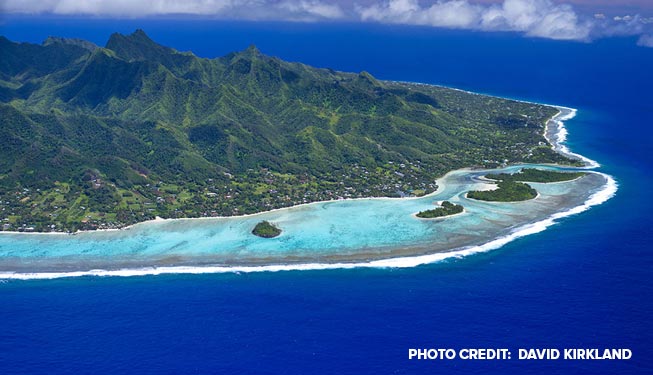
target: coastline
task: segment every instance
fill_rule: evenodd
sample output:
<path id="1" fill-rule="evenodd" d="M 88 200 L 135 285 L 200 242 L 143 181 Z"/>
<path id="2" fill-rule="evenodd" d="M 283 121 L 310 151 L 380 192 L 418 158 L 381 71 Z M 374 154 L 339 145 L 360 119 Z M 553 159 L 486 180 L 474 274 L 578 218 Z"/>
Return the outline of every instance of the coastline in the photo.
<path id="1" fill-rule="evenodd" d="M 518 238 L 531 234 L 541 232 L 562 218 L 580 213 L 611 198 L 617 190 L 617 183 L 609 176 L 595 171 L 589 174 L 601 177 L 603 182 L 587 197 L 574 204 L 535 221 L 522 223 L 507 231 L 503 231 L 494 236 L 490 235 L 484 240 L 466 245 L 462 244 L 441 250 L 422 245 L 397 248 L 388 253 L 381 253 L 369 248 L 352 252 L 343 251 L 342 254 L 322 257 L 317 261 L 311 261 L 310 257 L 298 257 L 292 254 L 283 257 L 265 256 L 249 260 L 220 262 L 210 258 L 192 258 L 184 263 L 180 257 L 172 256 L 152 261 L 143 261 L 125 262 L 124 258 L 106 262 L 104 266 L 81 262 L 91 267 L 85 270 L 75 270 L 73 266 L 55 265 L 39 271 L 18 271 L 20 267 L 0 272 L 0 279 L 45 279 L 82 276 L 138 276 L 183 273 L 197 274 L 206 273 L 284 271 L 350 268 L 398 268 L 411 267 L 440 261 L 451 258 L 459 258 L 496 249 Z"/>
<path id="2" fill-rule="evenodd" d="M 534 102 L 470 91 L 442 85 L 405 81 L 385 80 L 385 82 L 403 84 L 444 88 L 479 96 L 483 96 L 524 103 L 540 105 L 558 109 L 558 113 L 546 121 L 543 135 L 555 151 L 573 159 L 580 160 L 587 165 L 581 168 L 589 169 L 599 168 L 600 164 L 593 160 L 572 152 L 564 144 L 568 133 L 564 125 L 564 121 L 571 119 L 576 115 L 577 110 L 573 108 L 550 104 Z M 364 200 L 372 199 L 379 200 L 387 199 L 396 200 L 405 200 L 422 198 L 437 194 L 443 189 L 439 182 L 452 173 L 467 171 L 483 171 L 483 169 L 475 169 L 471 167 L 466 167 L 450 171 L 441 176 L 435 177 L 436 189 L 431 193 L 418 197 L 370 197 L 335 199 L 311 202 L 248 214 L 225 216 L 215 216 L 180 218 L 163 218 L 157 217 L 117 228 L 82 230 L 78 230 L 74 232 L 57 231 L 43 232 L 0 231 L 0 234 L 41 235 L 75 235 L 85 233 L 107 232 L 129 230 L 135 226 L 162 221 L 179 220 L 199 220 L 233 218 L 244 218 L 301 207 L 328 202 Z M 557 164 L 546 164 L 553 166 L 561 166 Z M 522 165 L 518 163 L 509 165 Z M 552 125 L 555 130 L 551 131 Z"/>
<path id="3" fill-rule="evenodd" d="M 601 166 L 599 163 L 589 158 L 571 151 L 565 144 L 568 134 L 564 122 L 573 118 L 577 115 L 577 110 L 572 108 L 557 106 L 552 106 L 559 110 L 559 113 L 548 120 L 545 126 L 544 136 L 551 145 L 555 151 L 567 157 L 581 161 L 586 164 L 581 169 L 595 169 Z M 550 130 L 553 126 L 554 130 Z"/>
<path id="4" fill-rule="evenodd" d="M 82 276 L 138 276 L 180 273 L 194 274 L 236 272 L 274 272 L 278 271 L 364 268 L 398 268 L 413 267 L 452 258 L 459 258 L 496 249 L 518 238 L 543 231 L 562 218 L 580 213 L 611 198 L 616 192 L 618 188 L 617 182 L 609 175 L 598 172 L 590 172 L 604 177 L 606 182 L 600 189 L 592 194 L 584 203 L 553 214 L 542 220 L 518 226 L 508 234 L 478 245 L 455 248 L 441 252 L 376 259 L 311 263 L 298 263 L 250 265 L 207 265 L 154 266 L 114 269 L 94 269 L 83 271 L 37 272 L 0 272 L 0 279 L 45 279 Z M 563 122 L 574 117 L 577 111 L 571 108 L 549 105 L 556 108 L 560 111 L 545 123 L 544 136 L 556 151 L 583 161 L 587 165 L 573 169 L 592 169 L 600 166 L 597 162 L 578 154 L 573 153 L 562 143 L 566 140 L 567 132 Z M 6 234 L 27 235 L 36 234 L 40 235 L 55 234 L 53 235 L 103 232 L 128 230 L 136 226 L 147 225 L 154 222 L 206 220 L 211 219 L 248 218 L 279 211 L 284 212 L 308 206 L 343 200 L 313 202 L 256 213 L 236 216 L 169 219 L 158 218 L 130 225 L 123 228 L 85 231 L 79 231 L 74 233 L 58 232 L 0 232 Z M 465 172 L 481 172 L 494 170 L 486 169 L 463 168 L 451 171 L 435 180 L 438 181 L 436 190 L 421 197 L 390 198 L 386 197 L 349 198 L 345 201 L 370 200 L 410 200 L 433 196 L 445 189 L 446 185 L 440 182 L 451 174 Z M 434 219 L 442 219 L 460 215 L 462 213 Z"/>
<path id="5" fill-rule="evenodd" d="M 556 152 L 560 153 L 568 157 L 582 161 L 587 165 L 581 168 L 594 169 L 601 166 L 597 161 L 573 152 L 564 143 L 567 138 L 568 132 L 563 122 L 572 119 L 576 116 L 578 110 L 574 108 L 554 104 L 537 102 L 476 92 L 466 90 L 439 84 L 434 84 L 406 81 L 400 81 L 390 80 L 389 82 L 404 84 L 435 87 L 448 89 L 473 95 L 497 98 L 523 103 L 539 105 L 550 107 L 558 109 L 558 113 L 548 120 L 545 124 L 544 136 Z M 555 126 L 556 130 L 549 134 L 552 122 Z"/>
<path id="6" fill-rule="evenodd" d="M 617 182 L 610 176 L 603 173 L 598 173 L 608 180 L 602 189 L 594 193 L 582 204 L 552 215 L 545 219 L 517 227 L 509 234 L 479 245 L 461 248 L 446 252 L 412 256 L 406 256 L 362 262 L 348 262 L 284 264 L 225 266 L 224 265 L 151 267 L 129 268 L 112 270 L 94 269 L 85 271 L 53 272 L 0 272 L 0 279 L 28 280 L 91 276 L 115 276 L 124 277 L 175 274 L 247 273 L 256 272 L 267 272 L 369 268 L 409 268 L 441 261 L 448 259 L 459 259 L 464 257 L 497 249 L 519 238 L 544 231 L 549 227 L 557 223 L 557 220 L 584 212 L 594 206 L 599 205 L 613 197 L 617 190 Z"/>
<path id="7" fill-rule="evenodd" d="M 445 185 L 439 181 L 446 178 L 448 175 L 461 172 L 472 171 L 472 168 L 463 168 L 450 171 L 436 179 L 436 190 L 422 196 L 402 197 L 368 197 L 354 198 L 334 199 L 322 201 L 309 202 L 296 205 L 248 214 L 225 216 L 196 217 L 188 218 L 165 218 L 157 217 L 120 228 L 85 230 L 79 230 L 75 232 L 61 232 L 57 231 L 45 232 L 0 231 L 0 235 L 4 234 L 25 235 L 75 235 L 89 233 L 94 233 L 124 231 L 129 230 L 137 226 L 152 223 L 172 221 L 205 220 L 227 219 L 234 218 L 248 218 L 273 213 L 287 211 L 309 206 L 332 202 L 351 201 L 374 200 L 382 201 L 383 200 L 402 200 L 406 201 L 424 198 L 436 195 L 444 189 Z"/>
<path id="8" fill-rule="evenodd" d="M 486 203 L 495 204 L 515 204 L 527 202 L 534 200 L 540 197 L 541 195 L 538 190 L 536 197 L 535 195 L 535 197 L 524 200 L 514 201 L 495 201 L 483 200 L 471 198 L 468 197 L 468 192 L 464 194 L 464 198 L 469 200 L 473 200 L 473 201 Z M 579 178 L 572 180 L 568 181 L 564 181 L 564 182 L 568 182 L 577 180 Z"/>
<path id="9" fill-rule="evenodd" d="M 153 219 L 143 221 L 118 228 L 83 230 L 72 232 L 53 231 L 47 232 L 0 231 L 0 234 L 41 235 L 75 235 L 86 233 L 108 232 L 129 230 L 133 227 L 149 223 L 177 220 L 181 221 L 188 220 L 201 220 L 256 217 L 256 216 L 328 202 L 366 200 L 404 200 L 417 199 L 435 195 L 445 188 L 439 182 L 452 173 L 471 171 L 490 171 L 494 169 L 475 169 L 471 167 L 466 167 L 450 171 L 441 176 L 435 177 L 436 189 L 428 194 L 418 197 L 370 197 L 335 199 L 311 202 L 248 214 L 242 214 L 238 215 L 182 218 L 162 218 L 157 216 Z M 564 125 L 564 121 L 571 119 L 576 115 L 577 110 L 573 108 L 549 104 L 533 102 L 468 91 L 457 88 L 440 85 L 406 81 L 398 81 L 388 80 L 388 82 L 421 86 L 428 86 L 444 88 L 480 96 L 493 97 L 512 101 L 546 106 L 558 109 L 558 113 L 546 121 L 543 135 L 555 151 L 571 158 L 586 162 L 584 169 L 592 169 L 600 167 L 600 163 L 570 151 L 563 143 L 566 139 L 568 133 Z M 547 164 L 553 166 L 561 166 L 557 164 Z M 553 122 L 555 130 L 551 131 Z M 521 165 L 524 163 L 518 163 L 510 165 Z"/>
<path id="10" fill-rule="evenodd" d="M 466 211 L 463 207 L 463 211 L 455 214 L 437 217 L 429 218 L 425 218 L 419 217 L 416 215 L 420 212 L 418 212 L 411 214 L 411 216 L 419 220 L 430 221 L 437 221 L 446 219 L 462 215 L 466 213 Z"/>

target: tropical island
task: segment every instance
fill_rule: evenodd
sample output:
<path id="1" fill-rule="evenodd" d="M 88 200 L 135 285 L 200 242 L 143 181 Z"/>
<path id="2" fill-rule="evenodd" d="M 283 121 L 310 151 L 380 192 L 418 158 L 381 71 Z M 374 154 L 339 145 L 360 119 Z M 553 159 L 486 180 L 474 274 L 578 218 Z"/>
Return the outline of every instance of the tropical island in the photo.
<path id="1" fill-rule="evenodd" d="M 17 43 L 0 36 L 0 114 L 2 118 L 0 158 L 0 210 L 3 231 L 70 231 L 119 228 L 155 218 L 188 218 L 244 215 L 311 202 L 350 198 L 422 196 L 437 189 L 435 179 L 450 171 L 466 167 L 493 168 L 519 163 L 551 163 L 573 165 L 580 163 L 554 151 L 544 136 L 545 123 L 559 112 L 557 108 L 476 94 L 435 86 L 378 80 L 368 73 L 346 73 L 289 62 L 262 54 L 255 46 L 214 59 L 203 58 L 154 43 L 141 29 L 129 35 L 112 34 L 104 48 L 78 39 L 48 38 L 43 44 Z M 502 192 L 524 191 L 523 187 L 504 180 Z"/>
<path id="2" fill-rule="evenodd" d="M 252 231 L 252 234 L 264 238 L 272 238 L 276 237 L 280 235 L 282 231 L 278 227 L 271 223 L 267 221 L 261 221 L 256 225 Z"/>
<path id="3" fill-rule="evenodd" d="M 418 212 L 415 216 L 419 218 L 428 219 L 436 218 L 440 218 L 457 214 L 464 212 L 464 207 L 461 205 L 454 204 L 448 201 L 443 201 L 440 206 L 434 209 L 427 210 Z"/>
<path id="4" fill-rule="evenodd" d="M 484 178 L 497 181 L 497 189 L 493 190 L 475 191 L 469 191 L 466 196 L 469 198 L 486 201 L 509 202 L 513 202 L 529 200 L 537 197 L 538 193 L 534 188 L 523 182 L 545 183 L 562 182 L 574 180 L 587 174 L 586 172 L 562 172 L 531 168 L 524 168 L 515 173 L 486 174 Z"/>
<path id="5" fill-rule="evenodd" d="M 495 174 L 489 174 L 485 175 L 485 178 L 493 180 L 506 181 L 527 182 L 542 183 L 548 183 L 570 181 L 586 175 L 586 172 L 562 172 L 531 168 L 525 168 L 517 173 L 509 174 L 505 173 Z"/>
<path id="6" fill-rule="evenodd" d="M 512 181 L 501 181 L 496 184 L 498 188 L 494 190 L 474 191 L 470 191 L 466 194 L 467 198 L 486 201 L 503 202 L 515 202 L 528 200 L 536 198 L 539 193 L 529 185 L 524 183 Z"/>

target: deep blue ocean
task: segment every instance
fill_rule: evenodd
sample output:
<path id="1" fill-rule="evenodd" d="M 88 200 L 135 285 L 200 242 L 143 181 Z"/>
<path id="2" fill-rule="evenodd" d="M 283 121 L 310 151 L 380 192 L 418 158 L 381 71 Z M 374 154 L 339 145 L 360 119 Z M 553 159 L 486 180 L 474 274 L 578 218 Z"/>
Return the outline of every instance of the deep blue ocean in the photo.
<path id="1" fill-rule="evenodd" d="M 126 33 L 142 27 L 156 42 L 212 58 L 255 44 L 265 53 L 288 60 L 348 71 L 368 71 L 379 78 L 439 84 L 490 94 L 578 108 L 578 117 L 567 122 L 570 149 L 602 163 L 601 171 L 614 175 L 621 186 L 616 196 L 604 204 L 560 222 L 544 232 L 520 239 L 498 250 L 465 258 L 409 269 L 367 269 L 265 273 L 56 279 L 0 282 L 0 373 L 263 373 L 396 374 L 413 373 L 526 374 L 583 373 L 628 374 L 653 373 L 653 190 L 653 49 L 636 47 L 634 38 L 611 38 L 588 43 L 564 42 L 525 38 L 511 33 L 481 33 L 373 25 L 274 23 L 232 23 L 212 21 L 121 21 L 17 18 L 1 20 L 0 33 L 15 41 L 40 42 L 49 35 L 84 38 L 103 45 L 113 31 Z M 634 357 L 626 361 L 517 361 L 518 348 L 631 348 Z M 513 359 L 505 361 L 408 361 L 408 348 L 509 348 Z"/>

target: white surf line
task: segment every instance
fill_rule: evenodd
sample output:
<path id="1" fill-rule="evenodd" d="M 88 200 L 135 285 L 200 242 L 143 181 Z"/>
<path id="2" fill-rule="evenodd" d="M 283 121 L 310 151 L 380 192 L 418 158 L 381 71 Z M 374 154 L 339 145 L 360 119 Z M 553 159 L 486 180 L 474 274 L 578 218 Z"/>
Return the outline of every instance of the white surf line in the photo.
<path id="1" fill-rule="evenodd" d="M 51 279 L 88 276 L 103 276 L 126 277 L 172 274 L 200 274 L 270 272 L 308 270 L 323 270 L 365 268 L 409 268 L 438 262 L 448 259 L 461 258 L 475 254 L 487 252 L 500 248 L 510 242 L 522 237 L 541 232 L 553 225 L 560 219 L 581 213 L 596 205 L 600 205 L 614 196 L 618 188 L 616 181 L 609 175 L 593 171 L 607 179 L 601 190 L 594 193 L 582 204 L 562 212 L 555 213 L 543 220 L 518 227 L 509 234 L 481 245 L 462 248 L 454 251 L 416 256 L 401 257 L 354 263 L 321 263 L 289 264 L 254 266 L 195 266 L 150 267 L 131 269 L 107 270 L 98 269 L 85 271 L 26 273 L 0 272 L 0 279 L 22 280 L 45 279 Z"/>
<path id="2" fill-rule="evenodd" d="M 577 109 L 557 106 L 553 106 L 559 109 L 560 112 L 546 123 L 545 132 L 545 137 L 556 151 L 566 156 L 579 159 L 586 164 L 582 169 L 594 169 L 601 166 L 598 162 L 577 153 L 572 152 L 565 143 L 567 139 L 568 133 L 564 122 L 575 117 L 577 113 Z M 550 121 L 556 123 L 556 131 L 550 139 L 547 135 Z M 563 116 L 563 110 L 567 110 L 571 112 Z"/>

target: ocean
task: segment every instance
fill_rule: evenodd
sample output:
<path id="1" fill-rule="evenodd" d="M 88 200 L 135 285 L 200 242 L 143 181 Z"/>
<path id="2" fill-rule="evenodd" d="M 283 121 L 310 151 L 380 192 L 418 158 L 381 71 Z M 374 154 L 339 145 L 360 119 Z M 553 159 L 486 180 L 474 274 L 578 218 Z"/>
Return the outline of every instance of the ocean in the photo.
<path id="1" fill-rule="evenodd" d="M 635 38 L 611 38 L 588 43 L 564 42 L 525 38 L 511 33 L 483 33 L 378 25 L 129 20 L 125 21 L 18 18 L 3 20 L 0 33 L 13 40 L 39 42 L 49 35 L 84 38 L 103 45 L 112 31 L 129 32 L 141 27 L 157 42 L 211 58 L 255 44 L 265 53 L 317 66 L 349 71 L 368 71 L 378 78 L 438 84 L 499 96 L 578 108 L 577 116 L 567 122 L 569 148 L 602 164 L 600 171 L 615 176 L 620 188 L 615 198 L 578 215 L 565 218 L 542 232 L 518 239 L 494 251 L 411 268 L 379 268 L 130 277 L 82 277 L 47 280 L 6 280 L 0 284 L 0 372 L 5 373 L 273 373 L 521 373 L 648 373 L 652 371 L 653 260 L 651 203 L 653 130 L 653 49 L 635 47 Z M 633 359 L 621 361 L 516 360 L 519 348 L 629 348 Z M 505 361 L 443 360 L 417 361 L 408 359 L 408 348 L 508 348 L 513 358 Z"/>

